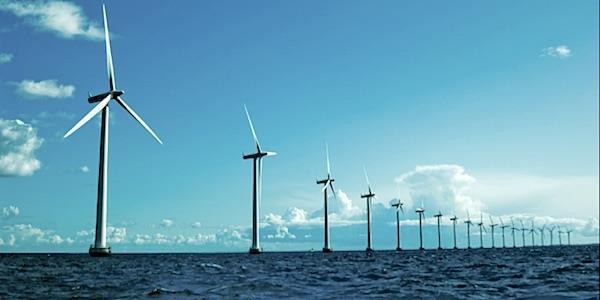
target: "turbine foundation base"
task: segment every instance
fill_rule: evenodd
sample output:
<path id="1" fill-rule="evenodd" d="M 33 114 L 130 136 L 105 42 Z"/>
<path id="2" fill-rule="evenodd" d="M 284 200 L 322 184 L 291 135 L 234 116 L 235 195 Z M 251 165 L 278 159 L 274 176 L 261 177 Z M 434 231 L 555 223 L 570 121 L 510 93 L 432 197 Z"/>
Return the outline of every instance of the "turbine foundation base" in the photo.
<path id="1" fill-rule="evenodd" d="M 373 252 L 375 251 L 371 248 L 366 248 L 366 252 Z"/>
<path id="2" fill-rule="evenodd" d="M 398 247 L 397 246 L 396 251 L 402 251 L 402 248 Z"/>
<path id="3" fill-rule="evenodd" d="M 323 248 L 322 251 L 324 253 L 329 253 L 333 252 L 331 248 Z"/>
<path id="4" fill-rule="evenodd" d="M 262 251 L 258 248 L 250 248 L 249 253 L 250 254 L 260 254 L 261 252 Z"/>
<path id="5" fill-rule="evenodd" d="M 93 257 L 106 257 L 111 255 L 111 248 L 109 247 L 100 248 L 94 247 L 90 247 L 89 251 L 89 255 Z"/>

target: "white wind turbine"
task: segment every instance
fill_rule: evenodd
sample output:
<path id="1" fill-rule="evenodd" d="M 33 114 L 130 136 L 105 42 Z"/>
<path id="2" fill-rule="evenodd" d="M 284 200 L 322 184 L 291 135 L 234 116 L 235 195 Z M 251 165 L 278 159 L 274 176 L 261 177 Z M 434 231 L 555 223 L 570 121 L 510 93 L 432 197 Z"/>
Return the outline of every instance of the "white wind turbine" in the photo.
<path id="1" fill-rule="evenodd" d="M 397 234 L 397 244 L 396 251 L 401 251 L 401 239 L 400 232 L 401 234 L 400 225 L 400 213 L 401 211 L 404 215 L 404 211 L 403 206 L 404 204 L 399 198 L 397 203 L 391 204 L 393 205 L 391 206 L 396 208 Z"/>
<path id="2" fill-rule="evenodd" d="M 365 198 L 367 202 L 367 246 L 366 251 L 368 252 L 372 252 L 373 250 L 372 246 L 371 225 L 372 218 L 371 217 L 371 200 L 377 196 L 372 192 L 367 172 L 365 167 L 364 172 L 366 181 L 368 186 L 368 194 L 365 194 L 361 195 L 361 198 Z"/>
<path id="3" fill-rule="evenodd" d="M 109 108 L 109 101 L 114 100 L 121 106 L 137 121 L 162 145 L 161 140 L 143 120 L 121 97 L 125 92 L 116 88 L 108 25 L 105 6 L 103 4 L 103 13 L 105 40 L 105 45 L 109 83 L 109 91 L 98 95 L 89 97 L 87 102 L 92 103 L 100 102 L 64 135 L 64 139 L 72 134 L 99 113 L 102 112 L 100 147 L 98 191 L 95 237 L 95 243 L 90 246 L 89 253 L 92 256 L 106 256 L 110 255 L 111 251 L 106 242 L 107 206 L 108 159 Z"/>
<path id="4" fill-rule="evenodd" d="M 249 159 L 253 159 L 253 187 L 252 210 L 252 243 L 248 253 L 253 254 L 259 254 L 261 251 L 259 243 L 259 226 L 258 222 L 259 214 L 259 202 L 262 198 L 262 158 L 266 156 L 274 156 L 278 153 L 266 151 L 264 153 L 261 149 L 251 118 L 246 106 L 244 105 L 245 111 L 255 144 L 257 152 L 252 154 L 243 155 L 243 160 Z"/>
<path id="5" fill-rule="evenodd" d="M 335 191 L 333 184 L 334 180 L 331 176 L 331 171 L 329 153 L 328 146 L 326 143 L 326 152 L 327 174 L 327 178 L 325 179 L 316 181 L 317 184 L 323 184 L 322 190 L 324 194 L 324 246 L 322 251 L 326 253 L 332 252 L 330 245 L 330 240 L 329 238 L 330 234 L 328 216 L 328 200 L 327 189 L 330 188 L 335 199 Z"/>

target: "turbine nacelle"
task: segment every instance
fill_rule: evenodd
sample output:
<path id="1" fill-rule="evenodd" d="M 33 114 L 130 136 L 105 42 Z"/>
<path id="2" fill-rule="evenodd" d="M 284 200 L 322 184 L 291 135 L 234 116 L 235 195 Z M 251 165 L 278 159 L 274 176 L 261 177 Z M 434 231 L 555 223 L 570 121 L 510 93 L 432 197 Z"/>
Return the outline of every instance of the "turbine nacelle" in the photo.
<path id="1" fill-rule="evenodd" d="M 111 91 L 93 96 L 90 94 L 89 93 L 88 102 L 91 103 L 99 102 L 101 101 L 110 95 L 111 97 L 109 98 L 114 99 L 124 94 L 125 92 L 121 90 L 114 90 L 112 91 Z"/>
<path id="2" fill-rule="evenodd" d="M 268 151 L 264 152 L 260 151 L 255 153 L 246 155 L 244 154 L 242 154 L 243 159 L 259 159 L 266 156 L 274 156 L 278 154 L 275 152 L 270 152 Z"/>

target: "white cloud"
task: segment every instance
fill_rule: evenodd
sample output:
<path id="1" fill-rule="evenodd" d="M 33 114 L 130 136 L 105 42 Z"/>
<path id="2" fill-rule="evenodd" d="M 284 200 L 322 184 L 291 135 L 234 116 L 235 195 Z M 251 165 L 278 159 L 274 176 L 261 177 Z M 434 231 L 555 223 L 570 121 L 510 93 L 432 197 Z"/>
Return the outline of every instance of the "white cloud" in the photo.
<path id="1" fill-rule="evenodd" d="M 0 240 L 0 246 L 5 246 L 3 245 L 10 246 L 14 246 L 16 241 L 16 239 L 15 235 L 11 234 L 10 233 L 8 240 L 5 242 L 1 237 Z"/>
<path id="2" fill-rule="evenodd" d="M 598 237 L 600 233 L 600 228 L 599 219 L 594 217 L 588 219 L 584 225 L 579 231 L 580 231 L 582 235 L 590 237 Z"/>
<path id="3" fill-rule="evenodd" d="M 425 166 L 417 166 L 414 171 L 411 171 L 402 175 L 395 180 L 407 194 L 403 201 L 407 204 L 407 208 L 419 206 L 423 205 L 426 209 L 440 210 L 446 212 L 454 212 L 458 214 L 466 214 L 467 209 L 471 212 L 478 212 L 482 210 L 484 206 L 480 200 L 472 198 L 468 193 L 472 186 L 475 182 L 475 178 L 466 173 L 462 166 L 454 165 L 429 165 Z"/>
<path id="4" fill-rule="evenodd" d="M 136 234 L 133 243 L 137 245 L 169 245 L 178 244 L 199 245 L 203 245 L 209 243 L 214 243 L 216 240 L 216 234 L 201 234 L 199 233 L 193 236 L 186 236 L 179 234 L 173 236 L 169 236 L 161 233 L 155 233 L 154 235 L 146 234 Z"/>
<path id="5" fill-rule="evenodd" d="M 71 2 L 54 0 L 46 1 L 28 1 L 0 0 L 0 10 L 8 11 L 21 18 L 39 30 L 53 32 L 59 37 L 71 39 L 80 37 L 92 40 L 103 40 L 103 30 L 96 22 L 90 22 L 84 13 L 82 8 Z"/>
<path id="6" fill-rule="evenodd" d="M 195 228 L 201 228 L 202 226 L 201 222 L 194 222 L 193 224 L 192 222 L 192 227 Z"/>
<path id="7" fill-rule="evenodd" d="M 57 80 L 44 80 L 38 81 L 28 80 L 24 80 L 18 83 L 15 83 L 16 87 L 17 87 L 16 92 L 20 95 L 26 98 L 32 99 L 43 98 L 65 98 L 72 97 L 75 90 L 75 86 L 66 84 L 68 85 L 59 84 Z"/>
<path id="8" fill-rule="evenodd" d="M 108 226 L 107 229 L 107 236 L 108 242 L 116 244 L 122 243 L 126 243 L 126 239 L 127 231 L 125 227 L 120 227 Z"/>
<path id="9" fill-rule="evenodd" d="M 174 222 L 173 220 L 167 219 L 162 219 L 162 220 L 159 225 L 162 227 L 169 227 L 173 226 Z"/>
<path id="10" fill-rule="evenodd" d="M 559 45 L 561 46 L 549 47 L 542 49 L 542 56 L 549 56 L 563 59 L 571 56 L 571 50 L 565 45 Z"/>
<path id="11" fill-rule="evenodd" d="M 37 130 L 30 125 L 18 119 L 14 120 L 8 120 L 0 119 L 0 176 L 26 176 L 31 175 L 41 167 L 41 162 L 35 156 L 35 151 L 43 144 L 43 139 L 37 136 Z"/>
<path id="12" fill-rule="evenodd" d="M 87 173 L 91 170 L 90 169 L 87 165 L 85 165 L 79 168 L 81 172 L 86 173 Z"/>
<path id="13" fill-rule="evenodd" d="M 5 64 L 11 62 L 14 56 L 10 53 L 6 53 L 0 52 L 0 65 L 3 64 Z"/>
<path id="14" fill-rule="evenodd" d="M 61 244 L 65 242 L 69 243 L 73 243 L 73 240 L 69 238 L 64 238 L 50 230 L 45 230 L 34 226 L 30 224 L 18 224 L 10 226 L 6 226 L 3 228 L 15 233 L 15 235 L 12 234 L 8 242 L 14 244 L 17 238 L 24 241 L 24 240 L 33 239 L 36 243 L 43 244 Z"/>
<path id="15" fill-rule="evenodd" d="M 3 207 L 1 212 L 2 214 L 0 215 L 4 218 L 9 218 L 13 217 L 18 216 L 20 212 L 19 208 L 15 206 L 10 205 L 7 207 Z"/>

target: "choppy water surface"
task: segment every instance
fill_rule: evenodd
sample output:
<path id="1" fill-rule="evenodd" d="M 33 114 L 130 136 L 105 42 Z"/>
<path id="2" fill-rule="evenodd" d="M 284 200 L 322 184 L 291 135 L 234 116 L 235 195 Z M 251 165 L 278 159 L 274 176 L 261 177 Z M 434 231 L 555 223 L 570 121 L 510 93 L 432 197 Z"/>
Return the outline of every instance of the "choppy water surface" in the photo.
<path id="1" fill-rule="evenodd" d="M 307 298 L 382 298 L 419 297 L 460 298 L 555 297 L 599 299 L 599 246 L 586 246 L 502 249 L 404 251 L 399 253 L 388 251 L 379 251 L 370 256 L 363 252 L 305 253 L 264 253 L 260 255 L 236 254 L 125 254 L 104 258 L 92 258 L 85 254 L 0 254 L 0 298 L 107 297 L 111 298 L 152 297 L 175 298 L 280 298 L 284 297 Z"/>

